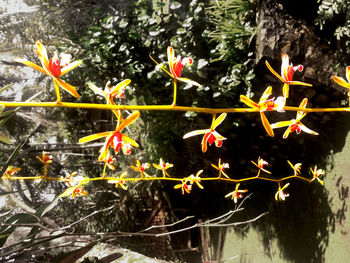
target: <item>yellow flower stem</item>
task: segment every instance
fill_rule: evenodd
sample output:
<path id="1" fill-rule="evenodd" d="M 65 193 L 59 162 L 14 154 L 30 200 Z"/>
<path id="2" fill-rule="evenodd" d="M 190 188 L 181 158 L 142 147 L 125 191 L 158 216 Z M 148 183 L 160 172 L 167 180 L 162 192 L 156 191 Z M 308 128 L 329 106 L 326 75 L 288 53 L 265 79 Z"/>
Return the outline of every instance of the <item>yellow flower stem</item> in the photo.
<path id="1" fill-rule="evenodd" d="M 174 107 L 176 106 L 177 92 L 177 80 L 178 79 L 174 78 L 174 86 L 173 101 L 172 106 Z"/>
<path id="2" fill-rule="evenodd" d="M 8 108 L 17 107 L 49 107 L 72 108 L 84 108 L 89 109 L 112 110 L 125 110 L 154 111 L 188 111 L 206 113 L 210 114 L 221 113 L 234 113 L 259 112 L 259 110 L 252 108 L 209 108 L 193 107 L 166 105 L 116 105 L 100 104 L 86 103 L 54 102 L 12 102 L 0 101 L 0 104 Z M 297 107 L 285 106 L 283 110 L 290 111 L 317 112 L 343 112 L 350 111 L 350 107 L 332 108 L 301 108 Z"/>
<path id="3" fill-rule="evenodd" d="M 104 178 L 106 174 L 106 170 L 107 164 L 106 162 L 104 166 L 102 178 Z"/>

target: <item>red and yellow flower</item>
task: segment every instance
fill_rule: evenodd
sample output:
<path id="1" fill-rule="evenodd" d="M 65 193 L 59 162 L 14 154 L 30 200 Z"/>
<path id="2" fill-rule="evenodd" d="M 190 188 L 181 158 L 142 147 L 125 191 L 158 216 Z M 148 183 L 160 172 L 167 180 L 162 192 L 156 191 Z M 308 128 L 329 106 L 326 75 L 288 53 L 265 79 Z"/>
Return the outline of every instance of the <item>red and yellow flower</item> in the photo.
<path id="1" fill-rule="evenodd" d="M 80 139 L 78 143 L 84 143 L 99 139 L 105 137 L 106 137 L 105 142 L 103 146 L 100 151 L 100 155 L 98 159 L 100 161 L 105 161 L 108 155 L 109 151 L 109 147 L 113 148 L 117 154 L 121 148 L 123 153 L 127 155 L 131 153 L 131 146 L 137 147 L 139 146 L 136 142 L 123 133 L 122 134 L 122 130 L 135 121 L 139 116 L 140 114 L 137 110 L 124 120 L 117 126 L 115 131 L 111 131 L 103 132 L 87 136 Z"/>
<path id="2" fill-rule="evenodd" d="M 103 96 L 106 100 L 107 105 L 108 104 L 115 105 L 114 99 L 116 98 L 120 99 L 124 97 L 124 93 L 126 88 L 131 82 L 131 80 L 127 79 L 123 81 L 114 86 L 110 86 L 110 82 L 107 82 L 107 83 L 104 90 L 103 90 L 92 83 L 88 83 L 89 88 L 93 90 L 96 94 Z"/>
<path id="3" fill-rule="evenodd" d="M 346 80 L 340 77 L 336 76 L 332 76 L 332 78 L 335 82 L 343 87 L 344 87 L 348 89 L 348 93 L 349 99 L 350 97 L 350 66 L 347 66 L 346 69 Z M 349 107 L 350 105 L 350 99 L 349 100 Z"/>
<path id="4" fill-rule="evenodd" d="M 253 101 L 249 98 L 244 95 L 240 95 L 240 100 L 248 106 L 260 112 L 260 114 L 263 125 L 269 136 L 273 137 L 274 133 L 271 127 L 269 122 L 264 113 L 266 111 L 283 111 L 283 108 L 285 104 L 285 100 L 284 97 L 278 97 L 275 101 L 275 98 L 269 99 L 268 99 L 270 96 L 272 92 L 272 88 L 270 85 L 264 92 L 259 101 L 259 103 L 257 103 Z"/>
<path id="5" fill-rule="evenodd" d="M 169 162 L 164 163 L 161 157 L 159 164 L 154 164 L 153 162 L 153 166 L 157 169 L 162 171 L 163 175 L 163 177 L 167 177 L 166 176 L 170 177 L 170 176 L 167 172 L 166 170 L 174 166 L 172 165 L 174 164 L 167 163 Z"/>
<path id="6" fill-rule="evenodd" d="M 290 132 L 296 132 L 296 134 L 300 134 L 301 130 L 309 134 L 316 135 L 318 135 L 318 133 L 308 128 L 302 123 L 301 124 L 301 119 L 305 117 L 306 115 L 307 114 L 302 111 L 297 111 L 296 119 L 294 119 L 287 121 L 282 121 L 275 123 L 271 124 L 272 129 L 284 127 L 289 126 L 283 135 L 283 137 L 285 140 L 288 136 Z M 308 101 L 309 100 L 305 97 L 299 106 L 299 108 L 305 108 Z"/>
<path id="7" fill-rule="evenodd" d="M 232 201 L 233 199 L 236 204 L 238 200 L 238 199 L 243 197 L 242 193 L 244 193 L 248 191 L 247 189 L 243 190 L 240 190 L 239 187 L 240 183 L 239 183 L 237 184 L 236 185 L 235 190 L 231 192 L 226 195 L 225 194 L 225 198 L 227 198 L 231 197 Z"/>
<path id="8" fill-rule="evenodd" d="M 151 57 L 154 62 L 158 65 L 171 77 L 177 80 L 196 86 L 201 86 L 200 84 L 190 79 L 181 77 L 182 70 L 185 65 L 190 65 L 193 63 L 193 59 L 189 57 L 187 58 L 181 59 L 181 57 L 179 56 L 175 57 L 175 53 L 173 48 L 170 45 L 167 50 L 168 61 L 170 70 L 170 72 L 157 62 Z"/>
<path id="9" fill-rule="evenodd" d="M 265 62 L 269 70 L 279 79 L 284 83 L 283 88 L 283 96 L 287 99 L 289 96 L 289 85 L 294 85 L 313 86 L 310 84 L 298 81 L 293 81 L 293 76 L 295 72 L 297 70 L 301 72 L 303 70 L 303 66 L 299 64 L 299 65 L 295 66 L 294 65 L 289 63 L 289 58 L 287 54 L 282 54 L 281 75 L 280 75 L 275 71 L 273 69 L 267 61 Z"/>
<path id="10" fill-rule="evenodd" d="M 314 181 L 315 179 L 322 185 L 325 183 L 319 178 L 320 176 L 325 175 L 325 171 L 321 169 L 317 169 L 317 166 L 315 166 L 313 171 L 311 167 L 310 170 L 313 175 L 313 179 L 312 177 L 311 181 Z"/>
<path id="11" fill-rule="evenodd" d="M 278 201 L 283 201 L 290 195 L 285 193 L 284 192 L 283 190 L 287 188 L 289 185 L 289 183 L 285 184 L 281 189 L 280 183 L 278 183 L 278 190 L 275 195 L 275 200 Z"/>
<path id="12" fill-rule="evenodd" d="M 125 190 L 127 190 L 126 181 L 125 179 L 127 172 L 122 173 L 119 177 L 118 177 L 114 180 L 108 180 L 108 183 L 114 183 L 117 188 L 119 187 L 117 186 L 119 186 Z"/>
<path id="13" fill-rule="evenodd" d="M 75 87 L 65 82 L 58 77 L 60 77 L 72 70 L 81 64 L 82 62 L 80 59 L 71 63 L 70 60 L 70 55 L 66 54 L 61 54 L 61 61 L 58 56 L 55 52 L 54 55 L 49 61 L 47 51 L 40 41 L 36 41 L 36 52 L 41 62 L 42 66 L 41 67 L 25 59 L 19 58 L 16 59 L 16 62 L 22 63 L 34 69 L 39 71 L 44 74 L 50 76 L 53 80 L 55 87 L 57 98 L 57 102 L 60 103 L 61 99 L 60 97 L 59 86 L 68 92 L 74 97 L 79 98 L 79 94 L 77 92 Z"/>
<path id="14" fill-rule="evenodd" d="M 213 164 L 210 165 L 215 168 L 215 169 L 219 171 L 219 176 L 218 176 L 220 179 L 222 173 L 226 178 L 230 178 L 229 177 L 224 171 L 225 168 L 229 168 L 229 164 L 227 163 L 221 163 L 221 159 L 219 159 L 218 164 L 217 166 Z"/>
<path id="15" fill-rule="evenodd" d="M 136 162 L 136 166 L 130 165 L 131 168 L 136 171 L 140 173 L 141 174 L 141 178 L 146 177 L 152 177 L 146 173 L 146 172 L 144 171 L 150 167 L 150 164 L 148 163 L 142 163 L 142 165 L 138 159 Z"/>
<path id="16" fill-rule="evenodd" d="M 215 142 L 216 147 L 221 147 L 223 143 L 223 142 L 226 138 L 221 135 L 217 132 L 215 131 L 216 127 L 222 123 L 225 118 L 227 114 L 228 113 L 222 113 L 216 120 L 215 118 L 216 115 L 214 113 L 212 123 L 210 129 L 198 130 L 193 131 L 186 134 L 185 134 L 183 138 L 186 139 L 193 136 L 197 135 L 204 134 L 201 144 L 202 146 L 202 152 L 206 152 L 208 147 L 207 144 L 211 145 L 211 144 Z"/>
<path id="17" fill-rule="evenodd" d="M 301 170 L 302 163 L 296 163 L 294 166 L 288 159 L 287 161 L 289 165 L 290 165 L 294 172 L 295 177 L 296 176 L 300 174 L 300 170 Z"/>
<path id="18" fill-rule="evenodd" d="M 263 171 L 269 174 L 271 174 L 271 172 L 265 169 L 264 166 L 269 164 L 268 163 L 268 162 L 259 157 L 258 158 L 258 163 L 253 162 L 255 161 L 250 161 L 258 168 L 259 168 L 257 176 L 261 175 L 260 174 L 260 171 Z"/>

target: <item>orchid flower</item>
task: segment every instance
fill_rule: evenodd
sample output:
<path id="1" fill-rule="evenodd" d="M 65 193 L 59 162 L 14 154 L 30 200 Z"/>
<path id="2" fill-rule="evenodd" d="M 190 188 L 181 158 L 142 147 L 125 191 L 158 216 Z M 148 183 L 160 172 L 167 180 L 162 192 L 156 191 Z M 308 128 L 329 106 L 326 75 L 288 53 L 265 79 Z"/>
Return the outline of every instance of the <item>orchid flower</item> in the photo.
<path id="1" fill-rule="evenodd" d="M 108 180 L 108 183 L 114 183 L 117 188 L 119 187 L 117 186 L 119 186 L 125 190 L 127 190 L 126 182 L 125 177 L 127 173 L 128 172 L 125 172 L 122 174 L 114 180 Z"/>
<path id="2" fill-rule="evenodd" d="M 294 132 L 295 131 L 298 135 L 302 131 L 314 135 L 318 135 L 318 133 L 308 128 L 303 124 L 301 123 L 301 119 L 305 117 L 306 115 L 307 114 L 302 111 L 297 111 L 296 119 L 294 119 L 287 121 L 282 121 L 275 123 L 271 124 L 272 129 L 284 127 L 289 126 L 283 135 L 283 137 L 285 140 L 288 136 L 290 132 Z M 305 97 L 299 106 L 299 108 L 305 108 L 308 101 L 309 100 Z"/>
<path id="3" fill-rule="evenodd" d="M 76 196 L 79 197 L 84 196 L 88 194 L 88 192 L 87 192 L 83 189 L 84 188 L 80 186 L 76 186 L 76 188 L 75 186 L 71 194 L 71 198 L 75 198 Z"/>
<path id="4" fill-rule="evenodd" d="M 231 197 L 234 202 L 237 203 L 238 199 L 238 198 L 242 198 L 243 197 L 242 193 L 244 193 L 248 191 L 248 190 L 244 189 L 246 190 L 240 190 L 238 189 L 240 184 L 239 182 L 238 184 L 236 184 L 235 190 L 231 192 L 226 195 L 225 194 L 225 198 Z"/>
<path id="5" fill-rule="evenodd" d="M 174 50 L 170 45 L 167 50 L 168 61 L 170 70 L 170 72 L 157 62 L 151 57 L 151 58 L 156 64 L 160 66 L 161 69 L 165 71 L 168 75 L 176 80 L 177 80 L 196 86 L 200 87 L 201 85 L 198 83 L 190 79 L 181 77 L 182 70 L 185 65 L 190 65 L 193 63 L 193 59 L 189 57 L 187 58 L 181 59 L 180 55 L 175 58 L 175 54 Z"/>
<path id="6" fill-rule="evenodd" d="M 149 163 L 145 163 L 141 164 L 139 160 L 136 161 L 136 166 L 130 165 L 130 167 L 134 170 L 138 172 L 140 172 L 141 176 L 141 178 L 146 177 L 152 177 L 146 173 L 145 170 L 146 168 L 147 170 L 150 166 L 150 164 Z"/>
<path id="7" fill-rule="evenodd" d="M 42 163 L 43 163 L 44 167 L 43 165 L 43 176 L 45 177 L 47 175 L 47 171 L 48 165 L 52 163 L 52 157 L 51 155 L 47 155 L 43 150 L 42 155 L 42 157 L 38 156 L 36 156 L 37 159 Z"/>
<path id="8" fill-rule="evenodd" d="M 183 194 L 185 194 L 185 192 L 189 194 L 192 189 L 192 184 L 187 184 L 188 182 L 188 176 L 185 180 L 181 180 L 183 181 L 179 184 L 176 184 L 174 187 L 174 189 L 180 189 L 181 187 L 182 193 Z"/>
<path id="9" fill-rule="evenodd" d="M 332 78 L 335 82 L 343 87 L 347 88 L 348 89 L 348 93 L 349 99 L 350 97 L 350 66 L 347 66 L 346 69 L 346 80 L 343 79 L 343 78 L 336 76 L 332 76 Z M 349 107 L 350 105 L 350 99 L 349 100 Z"/>
<path id="10" fill-rule="evenodd" d="M 109 152 L 108 151 L 107 155 L 104 160 L 105 163 L 110 169 L 115 170 L 116 168 L 113 163 L 117 160 L 111 156 Z"/>
<path id="11" fill-rule="evenodd" d="M 69 188 L 64 191 L 59 197 L 63 197 L 70 196 L 73 200 L 73 198 L 78 197 L 84 196 L 88 194 L 83 188 L 82 186 L 86 184 L 89 181 L 83 180 L 86 178 L 80 175 L 76 175 L 79 173 L 75 172 L 74 172 L 62 179 L 67 185 Z M 74 180 L 73 178 L 74 176 Z"/>
<path id="12" fill-rule="evenodd" d="M 313 176 L 314 177 L 310 180 L 313 181 L 316 179 L 317 179 L 320 184 L 323 185 L 324 183 L 319 177 L 323 175 L 325 175 L 325 171 L 321 169 L 317 169 L 317 166 L 315 166 L 313 171 L 310 167 L 310 171 L 312 172 Z"/>
<path id="13" fill-rule="evenodd" d="M 192 173 L 188 178 L 188 180 L 192 186 L 195 182 L 197 186 L 201 189 L 205 188 L 200 184 L 201 178 L 199 176 L 203 171 L 204 170 L 199 170 L 196 175 L 195 177 Z"/>
<path id="14" fill-rule="evenodd" d="M 268 165 L 268 162 L 259 157 L 258 158 L 258 163 L 253 162 L 255 161 L 250 161 L 258 168 L 259 168 L 257 176 L 261 175 L 260 174 L 260 172 L 261 170 L 269 174 L 271 174 L 271 172 L 265 169 L 264 168 L 265 165 Z"/>
<path id="15" fill-rule="evenodd" d="M 290 165 L 294 172 L 295 177 L 296 176 L 300 174 L 300 170 L 301 170 L 302 163 L 296 163 L 294 166 L 288 159 L 287 161 L 289 165 Z"/>
<path id="16" fill-rule="evenodd" d="M 153 162 L 153 166 L 157 169 L 162 171 L 163 175 L 163 177 L 167 177 L 166 176 L 170 177 L 170 176 L 167 172 L 166 170 L 174 166 L 172 165 L 174 164 L 167 163 L 169 162 L 164 163 L 161 157 L 159 164 L 154 164 Z"/>
<path id="17" fill-rule="evenodd" d="M 227 114 L 228 113 L 222 113 L 216 120 L 215 117 L 215 113 L 213 116 L 212 123 L 210 129 L 198 130 L 193 131 L 188 133 L 183 136 L 184 139 L 197 135 L 204 134 L 201 144 L 202 146 L 202 152 L 206 152 L 207 150 L 207 142 L 210 145 L 215 142 L 216 147 L 221 147 L 223 142 L 226 138 L 222 136 L 217 132 L 215 130 L 216 127 L 222 123 L 225 118 Z"/>
<path id="18" fill-rule="evenodd" d="M 36 43 L 36 51 L 43 67 L 41 67 L 25 59 L 18 58 L 14 61 L 22 63 L 34 69 L 39 71 L 44 74 L 50 76 L 53 80 L 55 87 L 57 98 L 57 103 L 61 103 L 61 99 L 59 90 L 59 86 L 70 93 L 73 97 L 79 98 L 79 94 L 77 92 L 75 87 L 65 82 L 59 78 L 68 72 L 79 66 L 83 62 L 80 60 L 70 63 L 70 55 L 66 54 L 61 54 L 61 61 L 58 56 L 55 52 L 54 55 L 49 61 L 46 49 L 39 40 Z"/>
<path id="19" fill-rule="evenodd" d="M 281 189 L 280 183 L 278 183 L 278 190 L 275 195 L 275 200 L 278 201 L 284 201 L 286 198 L 287 196 L 288 198 L 289 194 L 285 194 L 283 190 L 287 188 L 289 185 L 289 183 L 285 184 Z"/>
<path id="20" fill-rule="evenodd" d="M 283 108 L 285 104 L 285 100 L 284 97 L 278 97 L 275 101 L 275 98 L 269 99 L 268 99 L 272 92 L 272 88 L 270 85 L 264 92 L 259 101 L 259 103 L 257 103 L 253 101 L 249 98 L 243 95 L 240 95 L 240 100 L 248 106 L 260 112 L 260 116 L 262 121 L 262 123 L 269 136 L 273 137 L 274 133 L 271 127 L 269 122 L 266 117 L 264 113 L 266 111 L 271 111 L 275 110 L 280 112 L 283 111 Z"/>
<path id="21" fill-rule="evenodd" d="M 218 164 L 217 166 L 213 164 L 210 165 L 219 171 L 219 176 L 218 176 L 220 179 L 221 175 L 222 173 L 226 178 L 230 178 L 229 177 L 223 170 L 226 168 L 229 168 L 229 164 L 227 163 L 221 163 L 221 159 L 219 159 Z"/>
<path id="22" fill-rule="evenodd" d="M 123 153 L 127 155 L 131 153 L 131 146 L 138 147 L 138 144 L 133 140 L 123 133 L 121 133 L 122 130 L 132 123 L 139 117 L 140 113 L 136 111 L 124 120 L 117 126 L 115 131 L 111 131 L 103 132 L 87 136 L 80 139 L 78 143 L 84 143 L 88 142 L 105 137 L 106 137 L 105 142 L 103 146 L 100 151 L 100 155 L 98 159 L 100 161 L 105 161 L 109 151 L 109 147 L 115 148 L 114 149 L 117 154 L 121 148 Z"/>
<path id="23" fill-rule="evenodd" d="M 107 83 L 104 90 L 103 90 L 92 83 L 88 83 L 89 88 L 91 89 L 97 94 L 104 97 L 106 99 L 107 103 L 108 104 L 115 105 L 114 98 L 119 98 L 120 99 L 124 97 L 125 88 L 131 83 L 131 80 L 127 79 L 123 81 L 114 86 L 110 87 L 110 82 L 107 82 Z"/>
<path id="24" fill-rule="evenodd" d="M 8 167 L 5 172 L 1 178 L 3 179 L 4 178 L 10 178 L 12 176 L 16 175 L 21 169 L 22 168 L 17 168 L 12 166 L 8 166 Z"/>
<path id="25" fill-rule="evenodd" d="M 289 64 L 289 58 L 287 54 L 282 54 L 281 75 L 280 75 L 275 71 L 273 69 L 267 61 L 265 61 L 266 64 L 269 70 L 280 80 L 284 83 L 283 88 L 283 96 L 287 99 L 289 96 L 289 85 L 294 85 L 313 86 L 310 84 L 298 81 L 293 81 L 293 76 L 295 71 L 297 71 L 297 70 L 301 72 L 303 70 L 303 66 L 299 64 L 298 66 L 293 66 L 293 64 Z"/>

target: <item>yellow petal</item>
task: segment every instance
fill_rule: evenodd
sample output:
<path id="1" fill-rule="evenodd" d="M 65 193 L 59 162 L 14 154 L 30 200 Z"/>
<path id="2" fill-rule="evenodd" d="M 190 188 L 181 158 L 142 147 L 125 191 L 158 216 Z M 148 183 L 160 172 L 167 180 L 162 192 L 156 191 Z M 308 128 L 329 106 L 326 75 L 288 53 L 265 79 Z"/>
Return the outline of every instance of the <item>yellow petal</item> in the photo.
<path id="1" fill-rule="evenodd" d="M 175 78 L 178 79 L 180 81 L 190 84 L 194 86 L 196 86 L 201 87 L 202 85 L 194 81 L 187 78 Z"/>
<path id="2" fill-rule="evenodd" d="M 213 123 L 211 127 L 213 128 L 211 129 L 214 129 L 223 122 L 223 121 L 227 115 L 227 113 L 222 113 Z"/>
<path id="3" fill-rule="evenodd" d="M 123 129 L 132 123 L 140 116 L 140 112 L 138 111 L 136 111 L 134 112 L 124 120 L 121 123 L 116 129 L 117 132 L 121 132 Z"/>
<path id="4" fill-rule="evenodd" d="M 20 58 L 16 58 L 15 61 L 23 64 L 41 72 L 42 73 L 48 75 L 48 73 L 41 67 L 37 65 L 36 64 L 24 59 Z"/>
<path id="5" fill-rule="evenodd" d="M 76 61 L 75 61 L 69 64 L 69 65 L 62 68 L 61 69 L 61 76 L 72 70 L 78 66 L 82 63 L 82 60 L 78 60 Z"/>
<path id="6" fill-rule="evenodd" d="M 111 90 L 111 94 L 112 96 L 119 92 L 121 88 L 124 88 L 131 83 L 131 80 L 129 79 L 127 79 L 119 83 Z"/>
<path id="7" fill-rule="evenodd" d="M 77 92 L 75 87 L 69 84 L 58 78 L 54 78 L 61 87 L 67 91 L 73 96 L 77 98 L 81 97 L 80 96 Z"/>
<path id="8" fill-rule="evenodd" d="M 283 85 L 283 96 L 287 99 L 289 96 L 289 84 L 284 83 L 286 84 Z"/>
<path id="9" fill-rule="evenodd" d="M 350 84 L 343 79 L 343 78 L 335 76 L 332 76 L 332 79 L 338 84 L 346 88 L 350 89 Z"/>
<path id="10" fill-rule="evenodd" d="M 139 147 L 139 145 L 133 140 L 124 134 L 122 134 L 122 140 L 126 142 L 126 143 L 130 143 L 131 145 L 135 147 Z"/>
<path id="11" fill-rule="evenodd" d="M 40 60 L 41 60 L 43 68 L 49 69 L 49 61 L 46 49 L 39 40 L 36 43 L 36 50 L 38 54 Z"/>
<path id="12" fill-rule="evenodd" d="M 284 134 L 283 135 L 283 139 L 286 139 L 291 131 L 292 126 L 289 126 L 286 130 Z"/>
<path id="13" fill-rule="evenodd" d="M 282 121 L 275 123 L 271 124 L 271 127 L 272 129 L 284 127 L 291 125 L 295 123 L 295 121 L 290 120 L 288 121 Z"/>
<path id="14" fill-rule="evenodd" d="M 269 136 L 273 137 L 274 135 L 274 133 L 270 125 L 270 124 L 265 115 L 264 112 L 260 112 L 260 114 L 263 125 Z"/>
<path id="15" fill-rule="evenodd" d="M 196 130 L 188 133 L 183 136 L 183 139 L 186 139 L 193 136 L 203 134 L 210 132 L 210 129 L 207 129 L 203 130 Z"/>
<path id="16" fill-rule="evenodd" d="M 350 66 L 347 66 L 346 69 L 346 76 L 347 82 L 350 82 Z"/>
<path id="17" fill-rule="evenodd" d="M 312 84 L 310 84 L 298 81 L 288 81 L 287 84 L 294 85 L 310 86 L 312 86 Z"/>
<path id="18" fill-rule="evenodd" d="M 285 80 L 275 71 L 273 69 L 267 61 L 265 61 L 265 63 L 268 68 L 271 72 L 273 74 L 284 83 L 285 83 Z"/>
<path id="19" fill-rule="evenodd" d="M 272 91 L 272 87 L 270 86 L 268 86 L 264 92 L 260 99 L 260 102 L 265 102 L 267 101 L 269 96 L 271 95 Z"/>
<path id="20" fill-rule="evenodd" d="M 247 97 L 243 95 L 240 95 L 240 100 L 248 106 L 250 107 L 258 110 L 259 108 L 258 104 L 253 101 Z"/>
<path id="21" fill-rule="evenodd" d="M 103 90 L 92 83 L 88 82 L 90 83 L 87 83 L 89 88 L 93 90 L 96 94 L 100 95 L 106 98 L 107 96 L 107 95 Z"/>
<path id="22" fill-rule="evenodd" d="M 105 137 L 114 133 L 113 131 L 109 131 L 107 132 L 103 132 L 87 136 L 80 139 L 79 138 L 79 143 L 84 143 L 99 139 Z"/>
<path id="23" fill-rule="evenodd" d="M 173 73 L 172 71 L 174 63 L 174 61 L 175 57 L 173 48 L 170 45 L 167 50 L 168 61 L 171 72 L 172 73 Z"/>
<path id="24" fill-rule="evenodd" d="M 202 147 L 202 151 L 203 153 L 207 151 L 207 142 L 209 135 L 208 133 L 204 135 L 201 143 Z"/>

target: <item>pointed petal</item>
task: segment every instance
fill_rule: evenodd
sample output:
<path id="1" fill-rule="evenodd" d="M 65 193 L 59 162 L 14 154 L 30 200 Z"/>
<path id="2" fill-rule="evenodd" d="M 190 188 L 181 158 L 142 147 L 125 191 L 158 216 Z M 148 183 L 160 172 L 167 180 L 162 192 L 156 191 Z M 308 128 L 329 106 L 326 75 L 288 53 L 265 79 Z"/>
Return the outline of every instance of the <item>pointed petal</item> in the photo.
<path id="1" fill-rule="evenodd" d="M 264 92 L 260 99 L 260 102 L 266 102 L 271 94 L 272 92 L 272 87 L 270 86 L 268 86 Z"/>
<path id="2" fill-rule="evenodd" d="M 240 100 L 245 104 L 250 107 L 258 110 L 259 109 L 258 104 L 253 101 L 244 95 L 240 95 Z"/>
<path id="3" fill-rule="evenodd" d="M 271 72 L 273 74 L 284 83 L 285 83 L 285 80 L 275 71 L 273 69 L 267 61 L 265 61 L 265 63 L 268 68 Z"/>
<path id="4" fill-rule="evenodd" d="M 77 67 L 82 63 L 82 60 L 78 60 L 76 61 L 75 61 L 69 64 L 69 65 L 62 68 L 61 69 L 61 73 L 60 77 L 61 76 L 72 70 Z"/>
<path id="5" fill-rule="evenodd" d="M 304 124 L 300 123 L 299 126 L 301 130 L 309 134 L 316 135 L 318 135 L 318 133 L 306 127 Z"/>
<path id="6" fill-rule="evenodd" d="M 39 40 L 36 43 L 36 50 L 38 54 L 40 60 L 41 60 L 43 68 L 49 69 L 49 61 L 46 49 Z"/>
<path id="7" fill-rule="evenodd" d="M 296 116 L 296 120 L 297 122 L 301 120 L 301 119 L 307 114 L 302 111 L 298 111 Z M 300 103 L 299 108 L 305 108 L 307 104 L 308 100 L 307 98 L 304 98 L 302 102 Z"/>
<path id="8" fill-rule="evenodd" d="M 157 62 L 154 58 L 153 60 L 153 57 L 149 56 L 153 62 L 155 62 L 161 69 L 167 73 L 170 77 L 175 78 L 166 68 L 165 70 L 165 67 Z"/>
<path id="9" fill-rule="evenodd" d="M 192 131 L 188 133 L 183 136 L 183 139 L 186 139 L 193 136 L 203 134 L 210 132 L 210 129 L 204 129 L 202 130 L 198 130 Z"/>
<path id="10" fill-rule="evenodd" d="M 41 67 L 37 65 L 36 64 L 24 59 L 20 58 L 16 58 L 15 61 L 23 64 L 41 72 L 42 73 L 48 75 L 48 73 Z"/>
<path id="11" fill-rule="evenodd" d="M 346 82 L 343 78 L 335 76 L 332 76 L 332 79 L 338 84 L 346 88 L 350 89 L 350 83 Z"/>
<path id="12" fill-rule="evenodd" d="M 87 83 L 89 88 L 93 90 L 96 94 L 100 95 L 106 98 L 107 96 L 107 95 L 103 90 L 92 83 L 88 82 L 90 83 Z"/>
<path id="13" fill-rule="evenodd" d="M 285 97 L 287 99 L 289 96 L 289 84 L 286 84 L 286 82 L 283 86 L 283 97 Z"/>
<path id="14" fill-rule="evenodd" d="M 180 81 L 190 84 L 194 86 L 196 86 L 201 87 L 202 85 L 194 81 L 187 78 L 175 78 L 178 79 Z"/>
<path id="15" fill-rule="evenodd" d="M 223 122 L 223 121 L 227 115 L 227 113 L 222 113 L 213 123 L 211 127 L 213 128 L 211 129 L 214 129 Z"/>
<path id="16" fill-rule="evenodd" d="M 54 78 L 61 87 L 67 91 L 73 96 L 77 98 L 81 97 L 80 96 L 77 92 L 75 87 L 69 84 L 58 78 Z"/>
<path id="17" fill-rule="evenodd" d="M 99 139 L 110 135 L 114 133 L 113 131 L 109 131 L 107 132 L 103 132 L 87 136 L 80 139 L 79 138 L 79 143 L 84 143 Z"/>
<path id="18" fill-rule="evenodd" d="M 347 82 L 350 82 L 350 66 L 347 66 L 346 69 L 346 76 Z"/>
<path id="19" fill-rule="evenodd" d="M 312 84 L 310 84 L 298 81 L 288 81 L 287 84 L 292 85 L 297 85 L 308 86 L 312 86 Z"/>
<path id="20" fill-rule="evenodd" d="M 291 131 L 292 126 L 289 126 L 286 130 L 284 134 L 283 135 L 283 139 L 286 139 Z"/>
<path id="21" fill-rule="evenodd" d="M 135 147 L 139 147 L 139 146 L 135 141 L 124 134 L 122 134 L 122 140 L 127 143 L 129 143 L 133 146 Z"/>
<path id="22" fill-rule="evenodd" d="M 274 133 L 269 123 L 269 122 L 266 117 L 264 113 L 265 112 L 260 112 L 260 114 L 263 125 L 269 136 L 273 137 L 274 135 Z"/>
<path id="23" fill-rule="evenodd" d="M 167 50 L 168 61 L 171 72 L 173 76 L 175 76 L 173 70 L 172 70 L 174 67 L 174 63 L 175 57 L 173 48 L 170 45 Z"/>
<path id="24" fill-rule="evenodd" d="M 275 123 L 271 124 L 271 127 L 272 129 L 284 127 L 294 124 L 294 121 L 290 120 L 288 121 L 282 121 Z"/>
<path id="25" fill-rule="evenodd" d="M 112 97 L 120 91 L 120 89 L 124 88 L 131 83 L 131 80 L 129 79 L 127 79 L 117 84 L 111 91 L 111 95 Z"/>
<path id="26" fill-rule="evenodd" d="M 140 116 L 140 112 L 138 111 L 136 111 L 134 112 L 124 120 L 121 123 L 116 129 L 117 132 L 121 132 L 123 129 L 132 123 Z"/>

